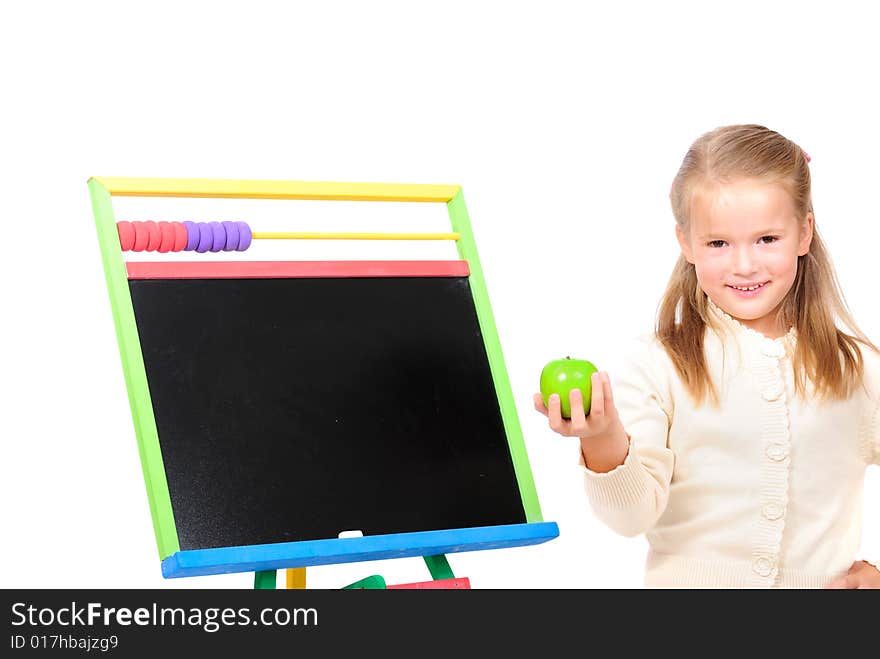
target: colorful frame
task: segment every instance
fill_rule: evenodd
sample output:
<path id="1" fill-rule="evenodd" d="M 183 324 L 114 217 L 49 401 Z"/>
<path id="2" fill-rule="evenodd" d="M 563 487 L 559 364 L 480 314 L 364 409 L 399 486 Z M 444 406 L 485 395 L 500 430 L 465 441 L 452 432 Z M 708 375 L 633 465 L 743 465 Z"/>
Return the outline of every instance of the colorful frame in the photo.
<path id="1" fill-rule="evenodd" d="M 543 521 L 492 311 L 462 191 L 459 186 L 437 185 L 241 180 L 93 177 L 88 181 L 106 279 L 158 549 L 164 577 L 172 577 L 284 568 L 538 544 L 559 536 L 557 524 Z M 121 250 L 112 201 L 113 196 L 224 198 L 348 201 L 384 201 L 445 203 L 465 273 L 468 277 L 496 391 L 527 523 L 504 526 L 447 530 L 242 547 L 180 551 L 128 281 L 129 271 Z M 151 265 L 139 263 L 134 269 L 142 272 Z"/>

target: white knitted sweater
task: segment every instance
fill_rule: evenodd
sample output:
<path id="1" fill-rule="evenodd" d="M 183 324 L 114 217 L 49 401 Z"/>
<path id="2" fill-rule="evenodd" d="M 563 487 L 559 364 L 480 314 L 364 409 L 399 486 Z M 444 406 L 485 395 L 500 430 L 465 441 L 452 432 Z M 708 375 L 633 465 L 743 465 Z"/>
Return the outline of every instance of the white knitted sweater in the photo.
<path id="1" fill-rule="evenodd" d="M 791 356 L 797 338 L 794 329 L 780 339 L 768 339 L 724 313 L 710 301 L 710 308 L 723 331 L 706 330 L 705 347 L 708 369 L 719 391 L 720 409 L 709 404 L 695 407 L 659 341 L 652 335 L 640 338 L 624 369 L 613 374 L 614 400 L 632 443 L 624 464 L 606 473 L 594 473 L 581 464 L 588 498 L 596 516 L 617 532 L 629 536 L 645 533 L 650 547 L 646 564 L 645 584 L 650 587 L 740 588 L 745 587 L 822 587 L 848 570 L 860 548 L 864 475 L 868 464 L 880 464 L 880 356 L 863 347 L 867 385 L 845 401 L 819 402 L 795 397 Z"/>

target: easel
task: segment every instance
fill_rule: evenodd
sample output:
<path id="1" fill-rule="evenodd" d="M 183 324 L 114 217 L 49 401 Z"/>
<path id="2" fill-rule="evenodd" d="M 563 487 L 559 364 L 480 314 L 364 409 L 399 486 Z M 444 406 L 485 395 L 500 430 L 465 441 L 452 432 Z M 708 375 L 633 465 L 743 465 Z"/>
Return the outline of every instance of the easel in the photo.
<path id="1" fill-rule="evenodd" d="M 254 572 L 254 589 L 275 588 L 278 569 L 285 569 L 287 588 L 304 588 L 306 566 L 414 556 L 423 557 L 433 580 L 388 586 L 380 575 L 371 575 L 344 588 L 469 588 L 469 579 L 454 577 L 445 553 L 538 544 L 559 536 L 556 524 L 542 519 L 494 321 L 462 193 L 458 186 L 195 179 L 92 178 L 89 182 L 98 235 L 162 567 L 165 578 L 237 572 Z M 355 538 L 333 538 L 292 542 L 273 541 L 247 545 L 194 547 L 181 551 L 135 315 L 130 282 L 149 280 L 229 280 L 286 277 L 402 277 L 466 277 L 499 405 L 524 522 L 410 532 Z M 244 222 L 186 222 L 116 221 L 112 205 L 112 196 L 365 201 L 436 202 L 446 204 L 453 231 L 448 233 L 371 234 L 367 233 L 276 233 L 252 231 Z M 255 239 L 387 240 L 455 240 L 461 261 L 355 262 L 229 262 L 125 263 L 123 251 L 192 252 L 245 251 Z"/>

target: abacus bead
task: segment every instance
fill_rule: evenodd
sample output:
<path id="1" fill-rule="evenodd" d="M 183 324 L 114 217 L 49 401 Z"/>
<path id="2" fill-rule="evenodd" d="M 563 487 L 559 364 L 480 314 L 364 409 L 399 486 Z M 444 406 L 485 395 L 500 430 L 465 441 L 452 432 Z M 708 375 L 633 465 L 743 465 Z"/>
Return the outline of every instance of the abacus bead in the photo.
<path id="1" fill-rule="evenodd" d="M 135 232 L 135 239 L 131 251 L 140 252 L 145 250 L 149 241 L 149 233 L 142 220 L 131 222 Z"/>
<path id="2" fill-rule="evenodd" d="M 131 222 L 125 221 L 116 222 L 122 251 L 128 251 L 133 248 L 135 239 L 135 232 Z"/>
<path id="3" fill-rule="evenodd" d="M 226 234 L 224 229 L 219 221 L 211 221 L 209 225 L 213 234 L 213 241 L 211 249 L 212 252 L 219 252 L 225 248 L 226 240 Z"/>
<path id="4" fill-rule="evenodd" d="M 172 224 L 174 231 L 174 243 L 171 251 L 178 252 L 184 250 L 188 241 L 188 233 L 183 223 L 179 222 L 173 222 Z"/>
<path id="5" fill-rule="evenodd" d="M 187 234 L 187 241 L 184 250 L 187 251 L 191 251 L 196 249 L 199 243 L 200 233 L 197 223 L 190 221 L 186 221 L 182 222 Z"/>
<path id="6" fill-rule="evenodd" d="M 161 239 L 161 233 L 157 222 L 153 221 L 145 221 L 144 226 L 148 233 L 148 242 L 146 247 L 146 251 L 156 251 L 160 245 Z"/>
<path id="7" fill-rule="evenodd" d="M 161 253 L 167 253 L 173 249 L 175 238 L 174 228 L 170 222 L 165 221 L 161 221 L 158 223 L 160 231 L 160 242 L 157 250 Z"/>
<path id="8" fill-rule="evenodd" d="M 227 251 L 232 251 L 237 250 L 239 242 L 239 230 L 237 222 L 231 221 L 225 221 L 221 223 L 225 230 L 226 238 L 224 250 Z"/>
<path id="9" fill-rule="evenodd" d="M 207 223 L 200 223 L 196 223 L 199 231 L 199 240 L 195 250 L 199 253 L 204 253 L 211 249 L 213 244 L 213 233 L 210 227 Z"/>
<path id="10" fill-rule="evenodd" d="M 252 238 L 251 230 L 247 223 L 238 220 L 237 224 L 239 229 L 239 243 L 236 251 L 245 251 L 250 246 Z"/>

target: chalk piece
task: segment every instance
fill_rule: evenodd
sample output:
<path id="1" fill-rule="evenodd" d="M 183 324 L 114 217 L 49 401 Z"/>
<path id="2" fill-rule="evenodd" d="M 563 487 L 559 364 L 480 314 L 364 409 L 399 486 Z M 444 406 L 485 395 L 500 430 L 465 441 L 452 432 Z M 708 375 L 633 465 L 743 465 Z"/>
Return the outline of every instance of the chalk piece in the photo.
<path id="1" fill-rule="evenodd" d="M 363 532 L 359 530 L 348 530 L 339 532 L 338 537 L 341 538 L 352 538 L 363 537 Z"/>

